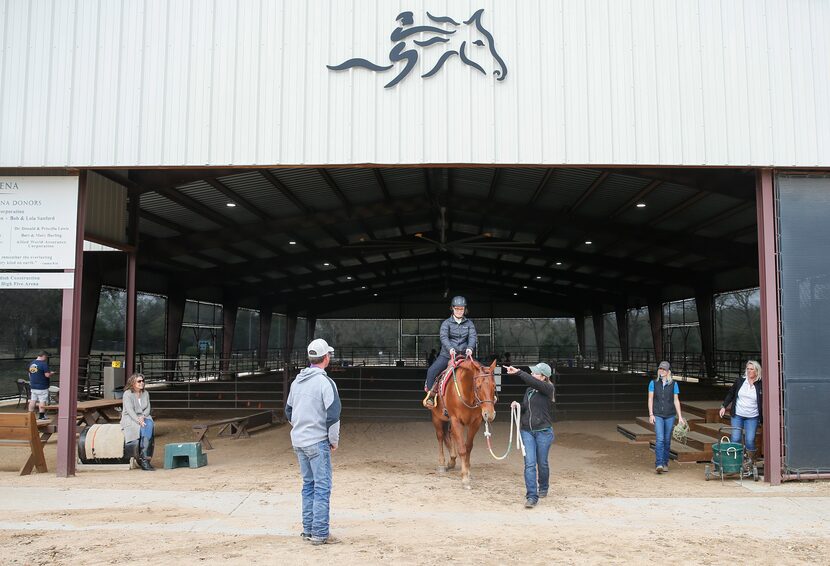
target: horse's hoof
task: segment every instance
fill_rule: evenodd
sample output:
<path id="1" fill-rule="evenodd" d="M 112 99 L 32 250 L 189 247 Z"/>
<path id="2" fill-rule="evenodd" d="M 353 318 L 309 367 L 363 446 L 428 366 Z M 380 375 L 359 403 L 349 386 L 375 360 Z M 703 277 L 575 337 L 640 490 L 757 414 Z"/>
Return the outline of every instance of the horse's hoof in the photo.
<path id="1" fill-rule="evenodd" d="M 455 462 L 451 462 L 445 469 L 446 471 L 451 470 L 455 468 Z"/>
<path id="2" fill-rule="evenodd" d="M 468 482 L 464 483 L 463 484 L 463 488 L 467 490 L 471 490 L 472 488 L 471 484 Z"/>
<path id="3" fill-rule="evenodd" d="M 448 470 L 449 469 L 445 466 L 439 466 L 435 469 L 439 473 L 446 473 Z"/>

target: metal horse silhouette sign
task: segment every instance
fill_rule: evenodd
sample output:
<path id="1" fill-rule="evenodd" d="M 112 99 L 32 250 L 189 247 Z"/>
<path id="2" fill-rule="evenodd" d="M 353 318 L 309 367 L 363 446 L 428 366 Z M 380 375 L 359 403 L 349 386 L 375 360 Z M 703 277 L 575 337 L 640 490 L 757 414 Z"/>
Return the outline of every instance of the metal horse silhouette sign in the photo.
<path id="1" fill-rule="evenodd" d="M 393 68 L 398 61 L 406 63 L 396 76 L 386 84 L 384 88 L 391 88 L 407 77 L 418 62 L 419 49 L 408 47 L 407 43 L 410 39 L 417 48 L 425 49 L 438 44 L 450 47 L 455 34 L 462 25 L 450 17 L 446 16 L 436 17 L 427 12 L 426 17 L 436 25 L 414 25 L 413 12 L 407 11 L 398 15 L 396 19 L 399 23 L 389 38 L 394 44 L 389 54 L 390 64 L 385 66 L 376 64 L 361 58 L 353 58 L 336 65 L 326 65 L 330 70 L 339 71 L 355 68 L 363 68 L 376 72 L 386 72 Z M 493 36 L 483 25 L 481 21 L 484 10 L 480 9 L 462 23 L 473 28 L 474 40 L 469 42 L 465 38 L 457 48 L 444 50 L 435 64 L 420 77 L 427 78 L 435 75 L 451 57 L 457 56 L 465 64 L 486 75 L 485 69 L 476 59 L 480 60 L 485 47 L 494 63 L 493 75 L 501 82 L 505 79 L 508 71 L 505 63 L 496 50 Z M 425 39 L 411 39 L 420 34 L 425 34 Z"/>

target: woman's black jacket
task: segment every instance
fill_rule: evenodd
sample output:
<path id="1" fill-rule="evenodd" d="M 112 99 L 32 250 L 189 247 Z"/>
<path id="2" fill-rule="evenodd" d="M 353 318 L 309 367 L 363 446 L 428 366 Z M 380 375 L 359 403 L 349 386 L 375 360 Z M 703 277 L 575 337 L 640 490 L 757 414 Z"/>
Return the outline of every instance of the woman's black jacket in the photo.
<path id="1" fill-rule="evenodd" d="M 538 380 L 526 372 L 520 370 L 516 375 L 528 386 L 521 404 L 522 410 L 520 428 L 523 430 L 534 431 L 552 427 L 552 403 L 554 399 L 554 385 L 550 382 Z"/>
<path id="2" fill-rule="evenodd" d="M 737 400 L 738 393 L 747 377 L 741 375 L 734 383 L 727 394 L 722 404 L 723 408 L 728 408 L 732 405 L 730 411 L 733 416 L 735 415 L 735 410 L 734 406 Z M 763 397 L 762 388 L 762 382 L 759 378 L 754 384 L 759 415 L 759 422 L 763 424 L 763 406 L 762 401 Z"/>

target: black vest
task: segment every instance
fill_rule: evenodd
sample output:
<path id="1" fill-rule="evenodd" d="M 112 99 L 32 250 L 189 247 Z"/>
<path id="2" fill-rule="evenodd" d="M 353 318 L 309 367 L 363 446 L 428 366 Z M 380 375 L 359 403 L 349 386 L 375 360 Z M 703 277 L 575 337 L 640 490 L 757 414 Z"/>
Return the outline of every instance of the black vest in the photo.
<path id="1" fill-rule="evenodd" d="M 676 410 L 674 404 L 674 391 L 675 385 L 674 381 L 669 382 L 664 388 L 661 378 L 657 378 L 654 383 L 653 412 L 655 416 L 666 418 L 672 417 L 676 415 Z"/>

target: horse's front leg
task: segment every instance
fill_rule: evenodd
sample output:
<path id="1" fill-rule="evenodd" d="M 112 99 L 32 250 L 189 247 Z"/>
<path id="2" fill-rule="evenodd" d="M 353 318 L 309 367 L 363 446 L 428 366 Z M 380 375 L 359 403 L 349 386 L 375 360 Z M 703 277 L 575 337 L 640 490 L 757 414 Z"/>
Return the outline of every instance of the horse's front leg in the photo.
<path id="1" fill-rule="evenodd" d="M 466 458 L 466 466 L 469 471 L 470 467 L 470 458 L 472 450 L 475 437 L 482 423 L 482 419 L 478 418 L 471 423 L 470 424 L 467 429 L 466 450 L 465 454 Z"/>
<path id="2" fill-rule="evenodd" d="M 469 458 L 467 455 L 466 443 L 464 437 L 464 425 L 456 418 L 452 419 L 451 429 L 459 458 L 460 456 L 462 467 L 461 472 L 462 480 L 462 484 L 465 489 L 471 489 L 469 473 Z"/>
<path id="3" fill-rule="evenodd" d="M 446 442 L 444 425 L 445 423 L 437 416 L 435 410 L 432 413 L 432 420 L 435 430 L 438 443 L 438 449 L 439 463 L 437 469 L 438 473 L 446 472 L 447 470 L 446 460 L 444 452 L 444 443 Z M 454 458 L 452 463 L 454 467 Z"/>
<path id="4" fill-rule="evenodd" d="M 447 468 L 449 470 L 454 469 L 456 464 L 456 460 L 458 455 L 455 443 L 453 440 L 453 437 L 449 429 L 445 434 L 444 438 L 446 443 L 449 454 L 449 462 Z M 447 423 L 448 428 L 450 423 Z"/>

